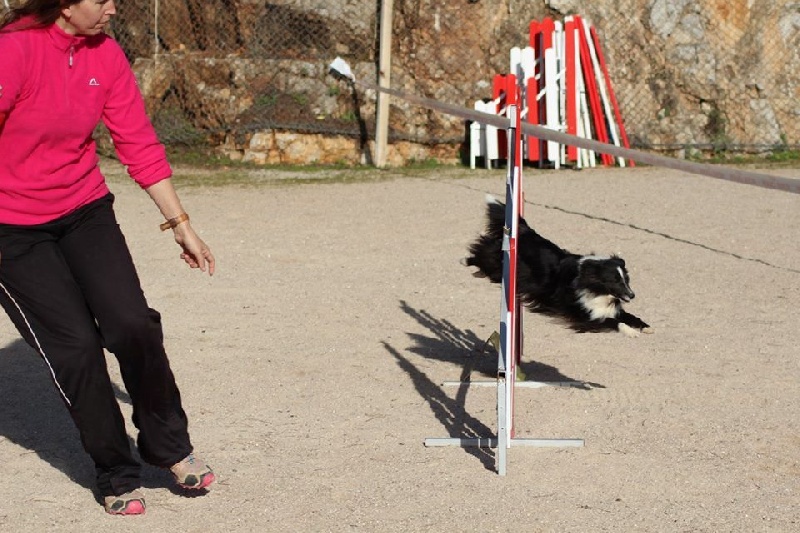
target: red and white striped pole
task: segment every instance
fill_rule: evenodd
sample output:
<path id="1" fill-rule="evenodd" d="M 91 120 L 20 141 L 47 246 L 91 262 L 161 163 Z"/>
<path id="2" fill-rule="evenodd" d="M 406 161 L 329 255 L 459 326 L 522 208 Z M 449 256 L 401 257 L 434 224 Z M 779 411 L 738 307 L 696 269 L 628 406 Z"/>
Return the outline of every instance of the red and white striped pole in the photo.
<path id="1" fill-rule="evenodd" d="M 498 379 L 503 380 L 504 392 L 502 400 L 503 405 L 498 405 L 498 448 L 500 452 L 500 472 L 504 470 L 505 448 L 509 448 L 515 435 L 514 418 L 514 394 L 517 366 L 521 359 L 522 343 L 522 317 L 520 301 L 517 297 L 517 242 L 519 218 L 522 214 L 522 144 L 521 115 L 519 111 L 519 101 L 520 91 L 514 76 L 508 76 L 506 89 L 508 117 L 510 122 L 508 130 L 508 168 L 506 184 L 506 205 L 504 234 L 502 247 L 504 267 L 502 283 L 502 295 L 500 329 L 501 334 L 498 367 Z"/>
<path id="2" fill-rule="evenodd" d="M 625 148 L 630 148 L 629 142 L 619 107 L 611 81 L 609 72 L 597 33 L 594 27 L 590 27 L 590 31 L 593 41 L 595 50 L 602 72 L 606 85 L 607 93 L 613 108 L 614 116 L 619 131 L 620 141 Z M 634 167 L 636 163 L 632 160 L 628 161 L 629 166 Z M 621 163 L 624 160 L 620 158 Z"/>

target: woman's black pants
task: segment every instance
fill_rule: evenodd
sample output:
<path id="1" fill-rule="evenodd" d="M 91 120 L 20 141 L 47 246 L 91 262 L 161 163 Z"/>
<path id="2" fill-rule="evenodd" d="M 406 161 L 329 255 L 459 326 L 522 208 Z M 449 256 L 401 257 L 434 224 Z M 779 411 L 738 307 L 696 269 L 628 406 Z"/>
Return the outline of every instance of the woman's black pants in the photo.
<path id="1" fill-rule="evenodd" d="M 41 355 L 79 431 L 83 446 L 95 463 L 99 490 L 102 496 L 125 493 L 140 486 L 140 466 L 132 454 L 124 422 L 107 369 L 104 347 L 118 359 L 123 382 L 132 402 L 134 423 L 139 431 L 137 441 L 140 456 L 147 463 L 168 468 L 192 452 L 186 417 L 164 347 L 160 313 L 148 307 L 128 247 L 117 223 L 113 209 L 114 196 L 110 194 L 54 221 L 36 226 L 0 225 L 0 303 L 26 342 Z"/>

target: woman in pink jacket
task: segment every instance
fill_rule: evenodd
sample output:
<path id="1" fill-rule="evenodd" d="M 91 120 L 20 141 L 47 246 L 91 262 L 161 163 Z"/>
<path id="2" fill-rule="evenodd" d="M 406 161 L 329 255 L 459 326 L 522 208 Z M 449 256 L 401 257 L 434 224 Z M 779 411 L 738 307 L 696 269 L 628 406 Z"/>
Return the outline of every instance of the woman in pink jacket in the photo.
<path id="1" fill-rule="evenodd" d="M 216 262 L 208 246 L 195 233 L 170 180 L 171 169 L 144 108 L 143 100 L 124 52 L 103 30 L 115 12 L 115 0 L 27 0 L 0 21 L 0 285 L 0 303 L 25 340 L 41 355 L 96 467 L 97 484 L 107 512 L 114 514 L 142 514 L 146 508 L 140 488 L 140 464 L 135 460 L 105 362 L 104 348 L 115 355 L 132 404 L 139 456 L 150 464 L 169 469 L 180 486 L 203 490 L 215 480 L 210 467 L 194 456 L 180 395 L 164 349 L 160 315 L 148 306 L 128 249 L 113 212 L 113 198 L 98 167 L 93 131 L 101 120 L 108 127 L 120 160 L 132 178 L 149 194 L 165 219 L 160 229 L 172 230 L 183 260 L 191 267 L 213 274 Z"/>

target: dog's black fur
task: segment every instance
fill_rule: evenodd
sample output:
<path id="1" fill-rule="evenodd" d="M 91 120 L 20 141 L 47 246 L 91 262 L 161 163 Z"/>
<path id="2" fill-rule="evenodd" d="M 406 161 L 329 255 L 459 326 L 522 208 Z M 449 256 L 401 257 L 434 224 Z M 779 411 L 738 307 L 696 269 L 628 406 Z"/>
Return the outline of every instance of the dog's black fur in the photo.
<path id="1" fill-rule="evenodd" d="M 580 332 L 619 331 L 629 336 L 638 336 L 639 332 L 649 330 L 649 325 L 623 309 L 622 302 L 628 302 L 636 296 L 629 286 L 629 276 L 623 259 L 617 256 L 576 255 L 561 248 L 537 233 L 520 216 L 517 237 L 517 293 L 520 300 L 530 311 L 558 318 L 571 328 Z M 467 266 L 477 267 L 476 277 L 486 277 L 494 283 L 501 283 L 503 272 L 503 256 L 502 245 L 505 223 L 505 205 L 492 197 L 487 197 L 487 229 L 469 248 L 470 255 L 465 262 Z"/>

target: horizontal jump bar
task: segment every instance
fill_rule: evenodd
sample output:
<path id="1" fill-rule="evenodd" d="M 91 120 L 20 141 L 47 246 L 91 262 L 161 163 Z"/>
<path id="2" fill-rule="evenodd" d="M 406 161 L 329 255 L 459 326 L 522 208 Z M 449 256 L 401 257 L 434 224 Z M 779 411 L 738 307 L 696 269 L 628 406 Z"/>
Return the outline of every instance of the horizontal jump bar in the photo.
<path id="1" fill-rule="evenodd" d="M 522 123 L 522 133 L 563 145 L 571 145 L 650 165 L 663 167 L 737 183 L 745 184 L 797 194 L 800 194 L 800 179 L 788 178 L 722 166 L 705 164 L 688 161 L 618 146 L 568 134 L 538 125 Z M 403 99 L 420 106 L 450 114 L 464 119 L 505 129 L 512 126 L 509 120 L 504 117 L 402 92 L 397 90 L 349 78 L 352 82 L 373 90 Z"/>

